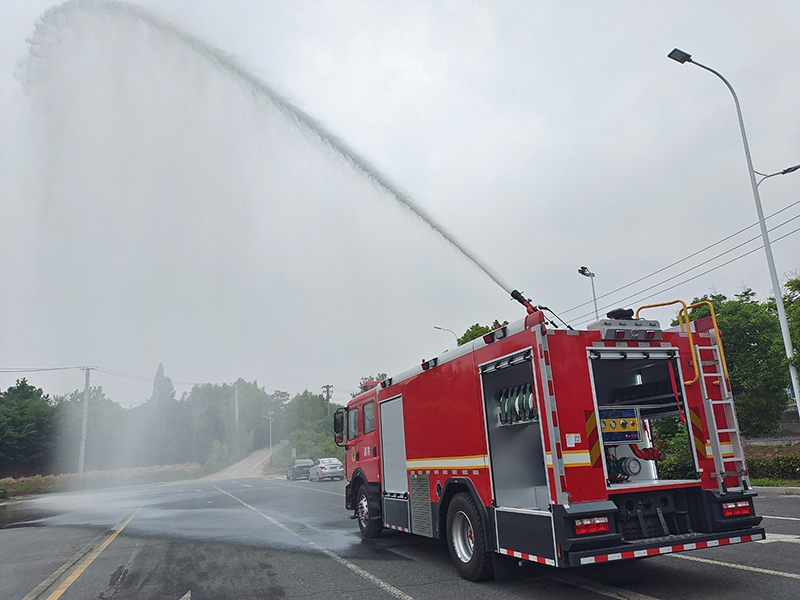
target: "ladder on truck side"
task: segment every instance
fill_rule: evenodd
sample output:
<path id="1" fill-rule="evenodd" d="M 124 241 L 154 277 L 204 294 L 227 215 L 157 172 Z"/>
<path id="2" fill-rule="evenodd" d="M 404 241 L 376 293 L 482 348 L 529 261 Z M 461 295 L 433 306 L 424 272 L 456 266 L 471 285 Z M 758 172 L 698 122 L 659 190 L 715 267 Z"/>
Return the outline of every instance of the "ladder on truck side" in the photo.
<path id="1" fill-rule="evenodd" d="M 715 468 L 714 476 L 717 480 L 719 492 L 723 495 L 729 492 L 742 492 L 750 489 L 750 481 L 746 469 L 743 447 L 736 416 L 733 396 L 730 388 L 724 355 L 719 338 L 717 322 L 712 308 L 713 327 L 708 331 L 710 346 L 694 345 L 694 358 L 699 366 L 700 381 L 709 435 L 709 440 Z M 730 485 L 730 480 L 735 480 L 734 484 Z"/>
<path id="2" fill-rule="evenodd" d="M 700 301 L 688 306 L 681 300 L 640 306 L 634 317 L 638 319 L 641 311 L 650 308 L 680 304 L 681 308 L 678 313 L 679 329 L 688 336 L 695 372 L 695 378 L 684 385 L 691 385 L 700 380 L 709 438 L 708 444 L 712 454 L 715 470 L 711 475 L 717 479 L 720 494 L 724 495 L 730 492 L 743 492 L 751 487 L 745 464 L 744 454 L 735 411 L 733 396 L 730 388 L 727 368 L 719 334 L 719 329 L 713 304 L 708 301 Z M 704 305 L 709 309 L 712 326 L 708 331 L 709 345 L 705 346 L 695 344 L 692 334 L 694 330 L 689 317 L 689 310 Z M 708 445 L 703 449 L 703 455 L 708 456 Z M 730 484 L 726 480 L 733 480 Z"/>

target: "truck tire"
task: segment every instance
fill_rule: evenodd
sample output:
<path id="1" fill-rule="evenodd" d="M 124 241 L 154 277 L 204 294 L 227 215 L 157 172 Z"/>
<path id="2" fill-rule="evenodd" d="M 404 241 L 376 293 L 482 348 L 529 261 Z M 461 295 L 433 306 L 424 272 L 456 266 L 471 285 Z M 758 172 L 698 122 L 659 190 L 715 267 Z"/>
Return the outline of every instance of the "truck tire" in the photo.
<path id="1" fill-rule="evenodd" d="M 454 496 L 448 508 L 447 517 L 447 539 L 451 558 L 458 573 L 465 579 L 475 582 L 485 580 L 493 575 L 493 565 L 491 553 L 485 550 L 485 525 L 482 521 L 480 514 L 470 494 L 466 492 L 462 492 Z"/>
<path id="2" fill-rule="evenodd" d="M 369 504 L 366 489 L 362 486 L 359 490 L 357 495 L 356 510 L 358 523 L 362 536 L 366 539 L 374 539 L 380 537 L 382 530 L 382 524 L 377 520 L 370 518 Z"/>

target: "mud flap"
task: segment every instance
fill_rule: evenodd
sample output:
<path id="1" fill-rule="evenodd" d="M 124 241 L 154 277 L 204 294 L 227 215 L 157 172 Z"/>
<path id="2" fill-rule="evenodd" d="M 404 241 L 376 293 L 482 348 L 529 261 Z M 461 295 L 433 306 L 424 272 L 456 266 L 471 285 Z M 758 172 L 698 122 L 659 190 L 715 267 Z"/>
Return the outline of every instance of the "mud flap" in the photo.
<path id="1" fill-rule="evenodd" d="M 492 556 L 494 571 L 495 581 L 499 583 L 507 583 L 521 581 L 526 575 L 526 571 L 520 564 L 520 559 L 510 556 L 500 554 L 493 551 Z"/>

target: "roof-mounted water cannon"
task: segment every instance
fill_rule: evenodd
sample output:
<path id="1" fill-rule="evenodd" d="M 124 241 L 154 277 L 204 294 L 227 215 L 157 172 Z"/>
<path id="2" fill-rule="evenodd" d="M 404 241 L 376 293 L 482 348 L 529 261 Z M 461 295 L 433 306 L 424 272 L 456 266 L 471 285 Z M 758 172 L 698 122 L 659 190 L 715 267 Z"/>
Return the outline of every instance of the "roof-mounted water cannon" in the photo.
<path id="1" fill-rule="evenodd" d="M 517 301 L 521 304 L 526 308 L 528 314 L 532 314 L 536 312 L 537 308 L 532 305 L 530 300 L 525 298 L 522 293 L 515 289 L 510 294 L 513 299 Z"/>

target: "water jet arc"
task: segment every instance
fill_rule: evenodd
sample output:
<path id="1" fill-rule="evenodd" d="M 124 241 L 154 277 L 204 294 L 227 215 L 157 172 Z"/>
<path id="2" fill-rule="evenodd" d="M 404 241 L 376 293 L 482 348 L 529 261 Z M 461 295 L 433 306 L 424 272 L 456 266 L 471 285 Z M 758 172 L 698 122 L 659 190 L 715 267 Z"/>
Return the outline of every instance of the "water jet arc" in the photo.
<path id="1" fill-rule="evenodd" d="M 71 0 L 63 4 L 49 9 L 42 15 L 31 40 L 32 48 L 38 46 L 45 49 L 44 53 L 38 54 L 31 53 L 27 74 L 28 84 L 35 79 L 32 63 L 43 55 L 52 41 L 47 39 L 47 30 L 63 28 L 74 11 L 86 11 L 137 20 L 174 39 L 196 52 L 217 67 L 228 73 L 255 95 L 260 95 L 268 100 L 293 122 L 310 132 L 379 188 L 393 196 L 397 202 L 419 218 L 454 247 L 531 313 L 537 310 L 520 292 L 513 288 L 491 268 L 469 250 L 433 218 L 410 197 L 399 189 L 367 161 L 314 119 L 277 93 L 272 88 L 249 72 L 233 58 L 207 43 L 152 15 L 139 7 L 120 2 Z"/>

